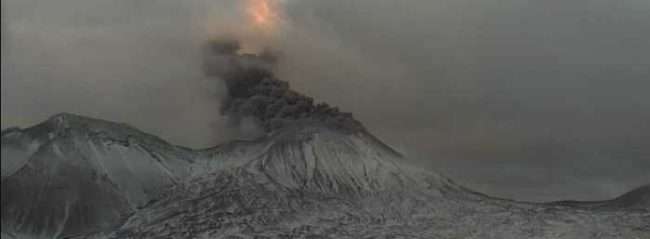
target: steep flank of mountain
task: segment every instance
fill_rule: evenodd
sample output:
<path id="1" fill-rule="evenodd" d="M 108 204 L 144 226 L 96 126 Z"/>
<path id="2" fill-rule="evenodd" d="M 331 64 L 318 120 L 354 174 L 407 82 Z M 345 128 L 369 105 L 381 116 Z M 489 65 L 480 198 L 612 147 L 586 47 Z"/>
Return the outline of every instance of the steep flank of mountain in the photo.
<path id="1" fill-rule="evenodd" d="M 604 210 L 566 205 L 528 203 L 492 198 L 469 191 L 434 173 L 421 171 L 407 166 L 402 157 L 364 132 L 352 133 L 318 125 L 299 125 L 294 128 L 285 128 L 260 140 L 234 143 L 202 152 L 206 156 L 213 156 L 212 161 L 221 162 L 202 175 L 194 177 L 167 193 L 166 197 L 137 212 L 119 229 L 112 233 L 93 235 L 102 238 L 386 238 L 572 238 L 632 238 L 650 235 L 650 229 L 643 223 L 648 214 L 641 210 L 632 209 L 620 214 L 620 210 Z"/>
<path id="2" fill-rule="evenodd" d="M 267 201 L 266 196 L 276 194 L 280 199 L 287 195 L 312 194 L 348 197 L 361 197 L 383 192 L 400 192 L 434 189 L 430 192 L 454 191 L 461 189 L 448 180 L 434 174 L 405 167 L 399 154 L 366 132 L 350 133 L 309 121 L 290 127 L 286 127 L 258 140 L 233 142 L 215 148 L 195 151 L 170 145 L 159 139 L 125 125 L 68 114 L 61 114 L 29 129 L 12 129 L 2 133 L 2 224 L 4 233 L 29 238 L 47 238 L 77 235 L 109 230 L 153 200 L 188 195 L 173 190 L 184 190 L 202 185 L 200 192 L 215 191 L 214 183 L 202 184 L 196 182 L 222 180 L 230 183 L 228 189 L 245 192 L 247 188 L 260 189 L 249 193 Z M 270 200 L 283 205 L 291 200 Z"/>
<path id="3" fill-rule="evenodd" d="M 21 129 L 15 128 L 10 128 L 2 131 L 2 138 L 1 159 L 2 166 L 0 171 L 1 173 L 1 178 L 4 179 L 5 177 L 13 174 L 27 163 L 27 159 L 43 144 L 46 139 L 37 139 L 25 133 Z"/>
<path id="4" fill-rule="evenodd" d="M 2 132 L 2 231 L 11 235 L 18 235 L 22 238 L 50 238 L 78 234 L 107 229 L 118 224 L 137 209 L 158 196 L 164 189 L 176 184 L 189 174 L 188 166 L 193 160 L 193 154 L 189 150 L 169 145 L 161 140 L 124 125 L 67 114 L 61 114 L 51 118 L 45 122 L 25 130 L 13 129 Z"/>
<path id="5" fill-rule="evenodd" d="M 264 175 L 271 181 L 279 187 L 288 190 L 309 191 L 313 192 L 343 194 L 355 194 L 382 191 L 392 191 L 410 189 L 422 186 L 417 177 L 421 175 L 416 170 L 404 167 L 403 158 L 393 150 L 381 144 L 364 132 L 349 133 L 317 125 L 312 127 L 302 125 L 298 127 L 286 128 L 270 136 L 263 151 L 259 157 L 247 162 L 246 170 Z M 452 186 L 452 182 L 440 182 L 440 186 L 446 183 Z"/>
<path id="6" fill-rule="evenodd" d="M 191 150 L 175 146 L 125 125 L 66 114 L 62 114 L 32 128 L 6 130 L 2 134 L 2 238 L 351 238 L 646 238 L 650 233 L 647 223 L 647 186 L 609 202 L 614 210 L 572 205 L 524 203 L 491 198 L 468 190 L 439 175 L 409 167 L 402 156 L 364 130 L 350 131 L 309 120 L 297 120 L 290 126 L 280 128 L 261 138 L 251 141 L 236 141 L 205 150 Z"/>
<path id="7" fill-rule="evenodd" d="M 166 193 L 168 196 L 135 214 L 117 233 L 106 236 L 116 238 L 168 237 L 177 238 L 194 238 L 200 236 L 194 232 L 204 232 L 215 233 L 206 238 L 217 237 L 221 230 L 244 223 L 263 231 L 287 219 L 293 222 L 298 214 L 322 213 L 335 218 L 347 213 L 358 215 L 357 220 L 393 220 L 432 212 L 425 205 L 438 202 L 440 207 L 448 207 L 442 202 L 461 196 L 465 199 L 478 198 L 475 194 L 469 193 L 449 180 L 434 173 L 407 167 L 403 157 L 365 132 L 352 133 L 317 124 L 308 123 L 284 128 L 256 141 L 236 142 L 201 152 L 202 156 L 210 159 L 196 162 L 211 170 L 199 176 L 188 179 L 182 187 L 177 187 Z"/>

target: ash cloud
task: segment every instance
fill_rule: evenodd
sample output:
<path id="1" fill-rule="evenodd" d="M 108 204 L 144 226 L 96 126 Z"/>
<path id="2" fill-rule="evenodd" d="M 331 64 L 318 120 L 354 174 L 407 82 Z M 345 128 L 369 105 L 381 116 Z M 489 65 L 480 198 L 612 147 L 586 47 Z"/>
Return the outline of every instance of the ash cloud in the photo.
<path id="1" fill-rule="evenodd" d="M 224 81 L 227 90 L 227 94 L 222 103 L 221 112 L 232 119 L 235 125 L 241 125 L 248 129 L 254 128 L 245 123 L 247 119 L 251 119 L 258 123 L 260 129 L 267 133 L 298 123 L 313 123 L 351 132 L 363 130 L 361 123 L 353 118 L 351 113 L 342 112 L 336 107 L 332 107 L 325 103 L 315 103 L 313 98 L 302 94 L 291 89 L 288 82 L 278 79 L 274 74 L 273 69 L 278 59 L 277 54 L 267 50 L 257 54 L 239 54 L 240 46 L 238 41 L 216 40 L 208 43 L 206 48 L 205 71 L 208 76 L 216 77 Z M 244 130 L 246 135 L 251 135 L 250 130 Z"/>
<path id="2" fill-rule="evenodd" d="M 293 89 L 351 112 L 372 132 L 418 161 L 422 166 L 441 171 L 489 194 L 524 200 L 607 199 L 648 182 L 650 166 L 650 100 L 646 91 L 650 86 L 650 30 L 650 5 L 647 0 L 503 1 L 446 0 L 434 1 L 408 0 L 301 0 L 286 2 L 286 19 L 291 25 L 275 38 L 273 49 L 281 50 L 282 57 L 273 70 L 276 76 L 291 83 Z M 229 129 L 239 127 L 248 132 L 266 131 L 255 117 L 244 117 L 239 120 L 224 119 L 220 114 L 221 98 L 226 97 L 224 82 L 207 79 L 200 68 L 203 63 L 201 47 L 211 36 L 241 36 L 241 0 L 113 0 L 2 0 L 2 127 L 31 125 L 62 111 L 128 123 L 178 144 L 197 147 L 213 145 L 239 135 Z"/>

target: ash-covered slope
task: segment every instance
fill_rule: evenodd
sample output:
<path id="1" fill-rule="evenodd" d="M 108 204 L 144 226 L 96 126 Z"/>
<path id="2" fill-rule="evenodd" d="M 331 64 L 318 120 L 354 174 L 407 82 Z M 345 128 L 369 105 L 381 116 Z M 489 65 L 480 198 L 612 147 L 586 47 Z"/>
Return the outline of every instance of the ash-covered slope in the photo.
<path id="1" fill-rule="evenodd" d="M 366 223 L 397 223 L 408 218 L 432 213 L 431 209 L 423 205 L 441 203 L 437 206 L 448 207 L 442 201 L 475 200 L 484 197 L 466 190 L 440 175 L 409 167 L 400 155 L 365 132 L 351 132 L 311 123 L 286 127 L 258 140 L 237 142 L 200 152 L 204 159 L 196 163 L 202 167 L 212 169 L 185 181 L 184 187 L 176 187 L 167 193 L 167 197 L 138 212 L 117 232 L 102 235 L 111 238 L 218 238 L 229 235 L 246 238 L 263 237 L 277 238 L 307 223 L 306 233 L 323 226 L 331 227 L 333 223 L 351 223 L 361 227 Z M 317 221 L 321 219 L 329 221 L 321 225 Z M 313 218 L 320 215 L 326 218 Z"/>
<path id="2" fill-rule="evenodd" d="M 70 115 L 59 115 L 35 127 L 3 132 L 2 143 L 2 238 L 184 238 L 521 238 L 646 238 L 650 233 L 646 190 L 641 189 L 606 203 L 612 207 L 585 207 L 581 204 L 569 205 L 524 203 L 491 198 L 468 190 L 434 173 L 412 168 L 405 163 L 403 157 L 365 131 L 353 132 L 310 121 L 283 128 L 254 141 L 236 141 L 210 149 L 190 150 L 174 146 L 124 125 Z"/>
<path id="3" fill-rule="evenodd" d="M 435 174 L 423 172 L 403 165 L 403 157 L 364 131 L 352 133 L 309 121 L 279 130 L 255 141 L 239 141 L 204 150 L 192 150 L 170 145 L 159 139 L 124 125 L 68 114 L 61 114 L 31 128 L 4 131 L 2 137 L 2 231 L 5 236 L 13 235 L 19 238 L 57 238 L 111 232 L 131 216 L 128 226 L 170 220 L 169 212 L 180 215 L 195 204 L 189 203 L 198 197 L 207 199 L 211 205 L 220 200 L 248 201 L 264 212 L 274 209 L 289 210 L 308 201 L 315 204 L 322 199 L 336 199 L 343 201 L 378 196 L 402 200 L 407 193 L 417 192 L 426 197 L 462 191 L 461 187 Z M 196 226 L 183 219 L 175 225 L 187 225 L 181 230 L 189 230 Z M 226 208 L 213 208 L 211 213 L 232 209 L 232 204 Z"/>
<path id="4" fill-rule="evenodd" d="M 238 142 L 201 152 L 203 157 L 214 159 L 200 162 L 220 165 L 205 165 L 211 170 L 190 179 L 181 187 L 177 187 L 167 193 L 167 197 L 138 212 L 117 231 L 96 236 L 107 238 L 480 238 L 572 238 L 644 238 L 650 235 L 650 228 L 646 222 L 650 215 L 649 208 L 600 208 L 585 207 L 581 204 L 567 205 L 527 203 L 493 198 L 470 191 L 434 173 L 413 169 L 407 165 L 402 157 L 363 131 L 354 133 L 316 125 L 301 125 L 287 128 L 256 141 Z"/>
<path id="5" fill-rule="evenodd" d="M 26 129 L 12 129 L 2 132 L 2 211 L 1 215 L 3 232 L 12 235 L 17 235 L 21 238 L 52 238 L 79 234 L 108 229 L 118 224 L 140 207 L 158 196 L 165 189 L 176 184 L 189 174 L 188 166 L 192 161 L 192 151 L 170 145 L 155 137 L 147 135 L 126 125 L 114 123 L 67 114 L 60 114 L 36 126 Z"/>
<path id="6" fill-rule="evenodd" d="M 404 157 L 373 136 L 351 115 L 291 90 L 288 84 L 275 78 L 272 73 L 273 56 L 237 55 L 238 45 L 231 43 L 216 43 L 211 45 L 206 61 L 206 71 L 224 81 L 229 90 L 222 111 L 232 118 L 252 118 L 265 133 L 253 141 L 234 141 L 211 149 L 191 150 L 171 145 L 125 125 L 66 114 L 58 115 L 39 125 L 26 129 L 12 129 L 2 133 L 2 237 L 13 238 L 365 238 L 572 238 L 650 238 L 650 210 L 647 206 L 647 188 L 632 192 L 612 201 L 593 203 L 526 203 L 488 197 L 464 188 L 437 174 L 408 166 Z"/>
<path id="7" fill-rule="evenodd" d="M 317 124 L 307 123 L 283 128 L 259 140 L 232 147 L 220 147 L 208 150 L 204 153 L 213 154 L 222 162 L 228 162 L 219 167 L 210 167 L 224 172 L 234 168 L 241 169 L 265 176 L 279 188 L 290 191 L 306 191 L 346 195 L 368 193 L 382 191 L 392 191 L 423 187 L 422 175 L 432 176 L 436 174 L 417 170 L 407 166 L 401 155 L 369 134 L 363 131 L 353 133 Z M 460 188 L 450 181 L 440 177 L 436 179 L 440 187 Z M 244 158 L 240 155 L 232 156 L 232 150 L 249 152 L 250 156 Z"/>

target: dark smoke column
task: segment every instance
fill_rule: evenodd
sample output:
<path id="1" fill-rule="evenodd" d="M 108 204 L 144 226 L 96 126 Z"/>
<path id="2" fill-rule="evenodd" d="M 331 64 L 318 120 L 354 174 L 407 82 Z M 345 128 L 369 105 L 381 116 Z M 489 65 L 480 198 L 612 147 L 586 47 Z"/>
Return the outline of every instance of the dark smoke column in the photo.
<path id="1" fill-rule="evenodd" d="M 313 98 L 301 94 L 290 89 L 288 82 L 277 79 L 273 73 L 273 67 L 278 57 L 267 50 L 259 54 L 239 54 L 240 46 L 237 41 L 212 41 L 207 44 L 204 69 L 207 75 L 219 78 L 224 81 L 227 88 L 228 94 L 224 100 L 221 113 L 237 117 L 249 117 L 254 119 L 259 123 L 266 133 L 270 133 L 278 129 L 297 124 L 317 124 L 346 131 L 351 133 L 364 130 L 362 124 L 353 118 L 351 113 L 340 112 L 336 107 L 332 107 L 324 103 L 315 104 Z"/>

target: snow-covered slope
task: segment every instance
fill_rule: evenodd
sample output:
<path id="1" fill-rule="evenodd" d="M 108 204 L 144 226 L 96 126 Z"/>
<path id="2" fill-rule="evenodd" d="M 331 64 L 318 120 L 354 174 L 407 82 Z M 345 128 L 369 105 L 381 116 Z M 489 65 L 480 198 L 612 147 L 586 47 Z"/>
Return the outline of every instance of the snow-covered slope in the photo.
<path id="1" fill-rule="evenodd" d="M 117 225 L 137 209 L 156 197 L 165 189 L 177 183 L 189 174 L 188 166 L 193 159 L 190 151 L 170 145 L 154 137 L 147 135 L 127 126 L 68 114 L 61 114 L 51 118 L 45 122 L 26 130 L 12 129 L 2 133 L 2 231 L 10 234 L 49 238 L 90 232 L 109 228 Z"/>
<path id="2" fill-rule="evenodd" d="M 343 132 L 326 127 L 300 125 L 279 131 L 269 137 L 252 142 L 239 142 L 202 152 L 206 158 L 213 158 L 202 162 L 220 162 L 219 166 L 205 167 L 213 169 L 204 174 L 190 179 L 181 187 L 174 188 L 167 197 L 138 212 L 116 232 L 101 235 L 107 238 L 482 238 L 645 238 L 650 235 L 650 228 L 646 222 L 650 217 L 650 209 L 638 207 L 612 210 L 608 208 L 589 208 L 582 205 L 535 204 L 493 198 L 470 191 L 437 174 L 408 167 L 401 156 L 366 132 Z"/>
<path id="3" fill-rule="evenodd" d="M 437 174 L 408 166 L 402 156 L 364 130 L 350 131 L 312 121 L 295 123 L 254 141 L 235 141 L 209 149 L 191 150 L 175 146 L 127 126 L 63 113 L 33 128 L 6 130 L 2 135 L 2 238 L 37 238 L 336 238 L 650 238 L 647 186 L 610 201 L 595 203 L 567 203 L 535 204 L 493 198 L 473 192 Z"/>
<path id="4" fill-rule="evenodd" d="M 385 191 L 404 190 L 425 187 L 431 187 L 424 178 L 436 177 L 436 188 L 460 188 L 450 181 L 434 174 L 408 167 L 401 155 L 366 132 L 349 133 L 318 125 L 301 125 L 283 129 L 257 141 L 248 142 L 235 146 L 206 150 L 203 154 L 211 155 L 203 158 L 215 158 L 204 162 L 219 162 L 223 164 L 218 167 L 206 167 L 224 171 L 239 169 L 258 175 L 263 175 L 277 187 L 289 191 L 313 192 L 351 195 Z M 248 157 L 232 152 L 248 152 Z"/>

